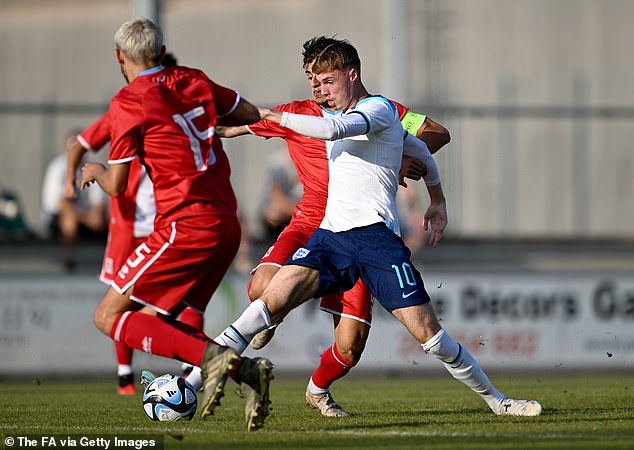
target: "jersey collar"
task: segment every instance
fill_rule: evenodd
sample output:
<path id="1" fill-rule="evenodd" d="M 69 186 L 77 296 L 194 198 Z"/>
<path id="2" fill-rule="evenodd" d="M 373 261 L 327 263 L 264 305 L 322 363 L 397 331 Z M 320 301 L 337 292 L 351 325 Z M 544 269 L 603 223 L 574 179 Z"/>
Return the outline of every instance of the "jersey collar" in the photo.
<path id="1" fill-rule="evenodd" d="M 160 65 L 150 69 L 147 69 L 139 73 L 138 76 L 142 76 L 151 74 L 156 73 L 162 70 L 163 70 L 163 66 Z"/>

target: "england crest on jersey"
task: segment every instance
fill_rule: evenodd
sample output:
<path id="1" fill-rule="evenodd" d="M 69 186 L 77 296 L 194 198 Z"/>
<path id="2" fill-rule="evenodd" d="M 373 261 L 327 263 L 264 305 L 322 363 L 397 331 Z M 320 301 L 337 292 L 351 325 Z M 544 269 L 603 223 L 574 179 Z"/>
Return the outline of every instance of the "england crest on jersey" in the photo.
<path id="1" fill-rule="evenodd" d="M 311 251 L 305 248 L 300 248 L 293 254 L 292 259 L 293 260 L 295 260 L 300 259 L 306 257 L 310 252 Z"/>

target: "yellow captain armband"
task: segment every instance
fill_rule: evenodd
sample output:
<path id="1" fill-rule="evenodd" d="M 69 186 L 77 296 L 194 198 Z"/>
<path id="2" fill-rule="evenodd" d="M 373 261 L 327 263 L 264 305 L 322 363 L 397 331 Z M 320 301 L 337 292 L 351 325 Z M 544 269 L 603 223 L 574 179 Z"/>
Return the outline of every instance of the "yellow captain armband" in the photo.
<path id="1" fill-rule="evenodd" d="M 416 136 L 418 131 L 422 125 L 426 118 L 426 115 L 420 114 L 410 111 L 408 111 L 405 115 L 401 121 L 404 130 L 415 136 Z"/>

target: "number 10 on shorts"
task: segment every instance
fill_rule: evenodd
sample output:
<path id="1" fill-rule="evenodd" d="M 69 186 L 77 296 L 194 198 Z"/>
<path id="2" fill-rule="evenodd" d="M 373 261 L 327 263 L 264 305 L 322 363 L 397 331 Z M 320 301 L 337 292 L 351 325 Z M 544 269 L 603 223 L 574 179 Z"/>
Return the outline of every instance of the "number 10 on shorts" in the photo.
<path id="1" fill-rule="evenodd" d="M 416 280 L 411 265 L 405 261 L 400 267 L 396 265 L 391 265 L 395 272 L 399 282 L 401 289 L 405 288 L 404 280 L 409 286 L 416 286 Z"/>

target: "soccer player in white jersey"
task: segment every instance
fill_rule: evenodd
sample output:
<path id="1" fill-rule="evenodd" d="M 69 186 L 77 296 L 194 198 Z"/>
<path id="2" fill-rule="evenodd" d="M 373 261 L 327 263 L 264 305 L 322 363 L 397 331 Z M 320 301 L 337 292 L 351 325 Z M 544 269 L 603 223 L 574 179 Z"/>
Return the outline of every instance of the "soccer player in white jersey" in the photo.
<path id="1" fill-rule="evenodd" d="M 260 298 L 252 303 L 235 322 L 220 334 L 233 337 L 220 343 L 242 352 L 255 334 L 286 316 L 290 310 L 311 298 L 350 289 L 360 277 L 378 301 L 399 320 L 420 343 L 424 351 L 437 357 L 452 375 L 480 395 L 492 410 L 499 415 L 534 416 L 541 414 L 542 408 L 538 402 L 508 398 L 495 388 L 468 350 L 453 340 L 438 322 L 419 273 L 410 261 L 410 252 L 399 237 L 399 225 L 395 199 L 402 152 L 425 162 L 428 172 L 425 179 L 431 202 L 425 215 L 424 227 L 431 230 L 430 244 L 437 245 L 447 222 L 445 201 L 436 164 L 424 143 L 404 132 L 393 105 L 383 97 L 370 95 L 360 80 L 360 63 L 356 50 L 347 41 L 330 45 L 317 58 L 312 69 L 330 106 L 342 111 L 342 115 L 322 118 L 261 109 L 260 116 L 304 135 L 329 141 L 328 150 L 330 173 L 326 213 L 320 227 L 311 238 L 275 275 Z"/>
<path id="2" fill-rule="evenodd" d="M 328 194 L 328 160 L 325 141 L 311 138 L 301 135 L 270 121 L 263 120 L 249 126 L 216 128 L 220 136 L 229 137 L 251 134 L 267 138 L 281 138 L 285 140 L 303 189 L 303 195 L 296 207 L 291 221 L 262 257 L 251 273 L 252 277 L 248 285 L 248 292 L 251 302 L 259 298 L 274 275 L 295 252 L 307 242 L 320 225 L 325 213 Z M 333 399 L 330 389 L 333 383 L 346 375 L 360 360 L 371 326 L 373 301 L 370 293 L 361 280 L 348 292 L 322 296 L 319 309 L 332 315 L 334 328 L 334 343 L 323 351 L 319 359 L 319 365 L 312 374 L 305 395 L 306 404 L 328 417 L 346 417 L 350 415 Z M 277 105 L 276 110 L 321 117 L 335 112 L 328 105 L 312 72 L 312 66 L 317 55 L 328 46 L 340 40 L 319 35 L 302 44 L 303 67 L 314 98 Z M 449 131 L 425 115 L 418 114 L 393 100 L 404 128 L 424 141 L 432 154 L 450 141 Z M 419 181 L 425 168 L 409 157 L 404 157 L 400 175 Z M 261 349 L 273 336 L 275 325 L 256 335 L 250 344 L 253 349 Z"/>

